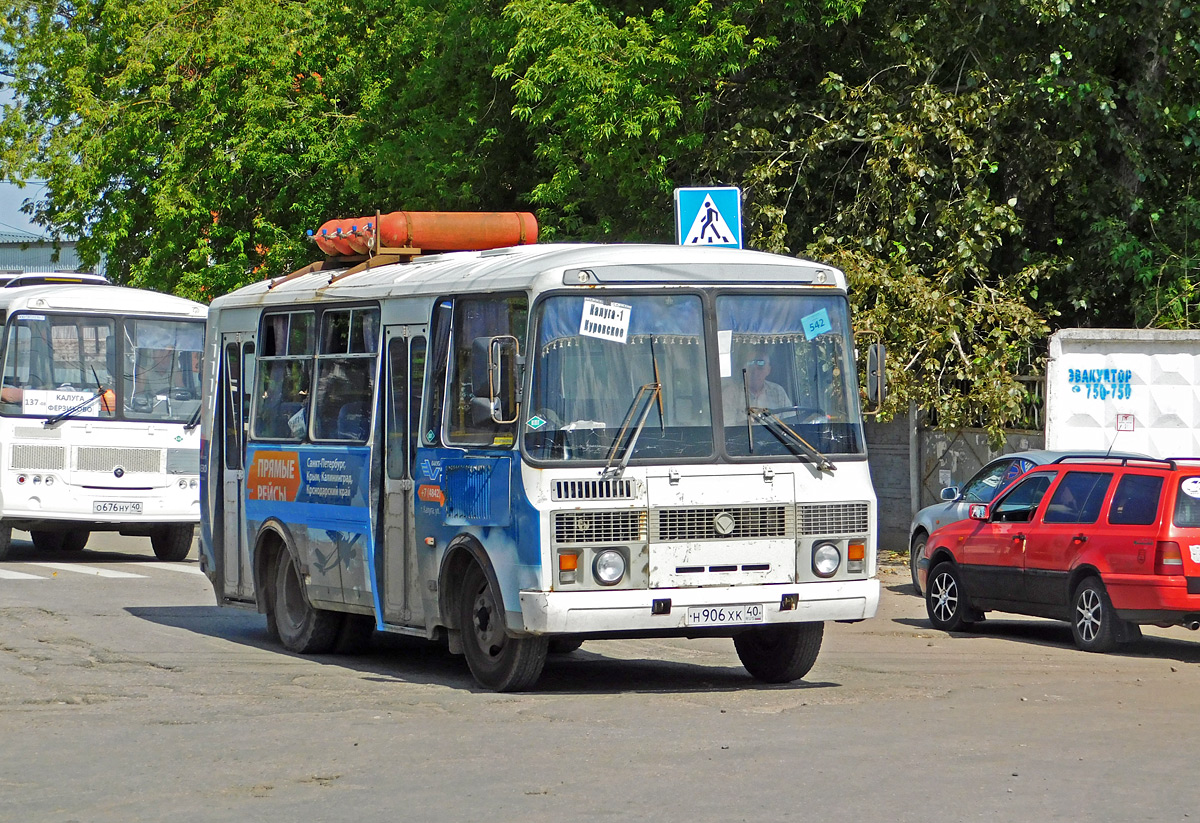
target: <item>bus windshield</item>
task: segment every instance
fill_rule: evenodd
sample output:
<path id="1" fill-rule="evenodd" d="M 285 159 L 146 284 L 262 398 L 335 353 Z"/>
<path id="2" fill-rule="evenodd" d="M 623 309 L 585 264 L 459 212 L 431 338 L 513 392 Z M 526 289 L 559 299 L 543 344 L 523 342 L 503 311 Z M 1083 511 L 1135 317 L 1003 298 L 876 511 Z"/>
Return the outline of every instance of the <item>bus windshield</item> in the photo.
<path id="1" fill-rule="evenodd" d="M 588 297 L 559 295 L 543 301 L 537 310 L 532 393 L 522 425 L 527 454 L 541 460 L 605 460 L 632 414 L 634 427 L 648 403 L 650 408 L 629 456 L 633 458 L 702 457 L 713 454 L 712 413 L 705 353 L 702 302 L 695 294 Z M 661 384 L 661 392 L 642 388 Z M 622 448 L 630 448 L 628 431 Z"/>
<path id="2" fill-rule="evenodd" d="M 864 454 L 865 448 L 859 411 L 847 301 L 842 295 L 724 295 L 717 298 L 717 332 L 725 449 L 732 456 L 784 455 L 797 452 L 796 435 L 822 454 Z"/>
<path id="3" fill-rule="evenodd" d="M 702 301 L 697 295 L 556 296 L 543 301 L 536 312 L 536 338 L 532 356 L 533 386 L 522 428 L 526 453 L 538 460 L 676 459 L 712 456 L 716 430 L 728 456 L 736 458 L 791 457 L 824 463 L 826 454 L 862 455 L 865 449 L 857 397 L 847 301 L 842 295 L 724 294 L 716 298 L 718 363 L 711 368 L 706 355 Z M 718 410 L 710 399 L 710 373 L 720 377 Z"/>
<path id="4" fill-rule="evenodd" d="M 70 410 L 70 417 L 186 422 L 200 404 L 199 372 L 204 332 L 203 322 L 139 318 L 124 318 L 95 314 L 56 314 L 23 312 L 11 318 L 4 347 L 3 386 L 0 390 L 0 414 L 51 417 Z M 97 396 L 111 391 L 110 399 Z"/>

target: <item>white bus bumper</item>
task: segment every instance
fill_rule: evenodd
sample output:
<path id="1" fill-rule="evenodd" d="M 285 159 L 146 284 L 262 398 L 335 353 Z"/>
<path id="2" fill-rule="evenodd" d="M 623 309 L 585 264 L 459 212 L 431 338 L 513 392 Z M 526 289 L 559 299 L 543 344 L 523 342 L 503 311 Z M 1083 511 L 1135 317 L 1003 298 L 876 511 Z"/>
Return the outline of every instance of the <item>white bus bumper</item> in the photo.
<path id="1" fill-rule="evenodd" d="M 688 609 L 693 606 L 714 607 L 759 604 L 763 606 L 765 624 L 850 620 L 858 620 L 873 617 L 877 611 L 881 586 L 877 579 L 849 581 L 751 586 L 561 592 L 521 591 L 520 599 L 525 631 L 533 634 L 629 632 L 688 629 Z M 654 601 L 670 600 L 670 612 L 663 614 L 653 614 Z M 795 607 L 786 610 L 781 607 L 785 595 L 798 595 Z"/>

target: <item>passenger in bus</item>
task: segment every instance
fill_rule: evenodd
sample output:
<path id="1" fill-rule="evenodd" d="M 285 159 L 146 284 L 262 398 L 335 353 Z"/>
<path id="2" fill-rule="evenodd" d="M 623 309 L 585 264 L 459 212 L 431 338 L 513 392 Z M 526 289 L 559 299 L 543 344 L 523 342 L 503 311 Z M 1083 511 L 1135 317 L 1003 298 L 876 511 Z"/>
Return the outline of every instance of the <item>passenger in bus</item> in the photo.
<path id="1" fill-rule="evenodd" d="M 767 379 L 771 371 L 768 349 L 763 345 L 751 345 L 735 351 L 733 375 L 722 381 L 722 401 L 726 425 L 745 423 L 747 419 L 746 407 L 777 409 L 791 406 L 791 402 L 782 386 Z"/>

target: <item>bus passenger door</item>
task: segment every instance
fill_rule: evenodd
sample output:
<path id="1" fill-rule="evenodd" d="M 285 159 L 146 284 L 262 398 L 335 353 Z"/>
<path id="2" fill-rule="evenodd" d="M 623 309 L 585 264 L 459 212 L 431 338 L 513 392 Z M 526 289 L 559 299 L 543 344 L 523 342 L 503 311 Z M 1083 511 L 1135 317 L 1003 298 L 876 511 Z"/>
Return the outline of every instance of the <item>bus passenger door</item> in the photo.
<path id="1" fill-rule="evenodd" d="M 223 477 L 222 485 L 223 505 L 223 591 L 225 596 L 234 599 L 244 599 L 253 595 L 253 580 L 250 571 L 249 553 L 245 538 L 244 507 L 245 472 L 244 467 L 249 400 L 246 390 L 252 383 L 254 342 L 242 343 L 240 334 L 223 335 L 221 376 L 223 430 L 222 445 Z"/>
<path id="2" fill-rule="evenodd" d="M 427 329 L 423 326 L 389 326 L 384 330 L 387 349 L 386 405 L 386 425 L 384 443 L 384 465 L 383 540 L 378 542 L 377 569 L 382 578 L 382 603 L 384 620 L 389 623 L 416 626 L 424 626 L 424 613 L 417 569 L 414 522 L 413 464 L 424 383 Z"/>

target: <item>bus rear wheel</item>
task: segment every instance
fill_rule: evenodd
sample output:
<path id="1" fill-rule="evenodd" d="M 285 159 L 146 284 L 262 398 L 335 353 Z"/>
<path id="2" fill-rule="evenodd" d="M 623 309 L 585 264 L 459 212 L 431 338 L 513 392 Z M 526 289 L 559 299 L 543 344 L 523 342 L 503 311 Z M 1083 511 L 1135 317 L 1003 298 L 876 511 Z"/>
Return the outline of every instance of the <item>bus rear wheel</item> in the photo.
<path id="1" fill-rule="evenodd" d="M 194 525 L 190 524 L 168 526 L 152 535 L 151 540 L 155 556 L 160 560 L 167 561 L 182 561 L 187 557 L 191 549 L 194 533 Z"/>
<path id="2" fill-rule="evenodd" d="M 34 546 L 39 552 L 57 552 L 63 550 L 65 534 L 64 532 L 35 530 L 30 532 L 30 536 Z"/>
<path id="3" fill-rule="evenodd" d="M 819 622 L 784 624 L 748 630 L 734 637 L 734 644 L 739 658 L 748 672 L 756 679 L 768 683 L 787 683 L 804 677 L 811 669 L 817 658 L 822 644 L 824 623 Z"/>
<path id="4" fill-rule="evenodd" d="M 472 674 L 481 686 L 500 692 L 524 690 L 533 685 L 540 677 L 548 653 L 548 640 L 545 636 L 513 637 L 507 634 L 503 609 L 497 596 L 481 568 L 473 562 L 465 573 L 459 604 L 459 623 L 461 630 L 463 651 Z"/>
<path id="5" fill-rule="evenodd" d="M 0 524 L 0 561 L 3 561 L 8 556 L 11 547 L 12 527 L 6 524 Z"/>
<path id="6" fill-rule="evenodd" d="M 90 531 L 86 529 L 72 529 L 64 534 L 61 547 L 63 551 L 73 553 L 83 551 L 87 544 L 90 538 Z"/>
<path id="7" fill-rule="evenodd" d="M 284 647 L 293 652 L 301 654 L 322 654 L 331 652 L 337 643 L 341 632 L 344 616 L 340 613 L 314 608 L 309 600 L 294 560 L 289 552 L 283 551 L 276 567 L 274 595 L 271 600 L 275 628 Z"/>

